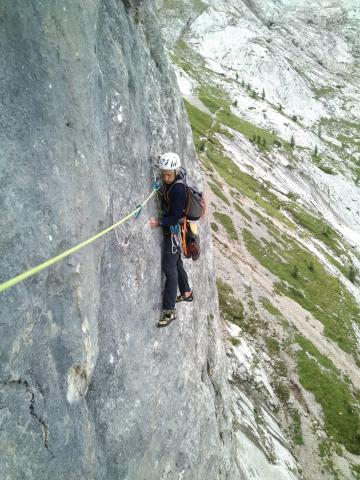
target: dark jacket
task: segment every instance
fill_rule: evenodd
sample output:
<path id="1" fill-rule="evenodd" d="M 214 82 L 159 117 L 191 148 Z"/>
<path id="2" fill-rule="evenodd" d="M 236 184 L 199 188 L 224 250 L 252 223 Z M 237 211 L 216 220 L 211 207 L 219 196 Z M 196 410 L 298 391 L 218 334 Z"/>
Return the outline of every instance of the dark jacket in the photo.
<path id="1" fill-rule="evenodd" d="M 174 185 L 173 184 L 176 180 L 181 179 L 181 175 L 177 175 L 173 183 L 169 185 L 163 183 L 161 208 L 163 213 L 163 217 L 159 225 L 163 227 L 164 233 L 168 233 L 170 231 L 169 226 L 176 225 L 180 219 L 184 217 L 186 209 L 186 192 L 185 185 L 181 183 Z M 170 193 L 168 194 L 169 200 L 167 203 L 166 195 L 170 188 Z"/>

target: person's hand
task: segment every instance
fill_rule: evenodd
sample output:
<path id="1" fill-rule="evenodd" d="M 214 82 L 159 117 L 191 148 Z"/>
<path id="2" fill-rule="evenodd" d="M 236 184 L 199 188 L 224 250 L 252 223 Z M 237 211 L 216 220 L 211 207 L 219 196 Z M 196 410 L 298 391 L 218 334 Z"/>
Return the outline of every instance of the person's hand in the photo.
<path id="1" fill-rule="evenodd" d="M 154 228 L 159 227 L 160 223 L 160 221 L 159 220 L 152 217 L 151 219 L 150 217 L 149 224 L 151 228 Z"/>

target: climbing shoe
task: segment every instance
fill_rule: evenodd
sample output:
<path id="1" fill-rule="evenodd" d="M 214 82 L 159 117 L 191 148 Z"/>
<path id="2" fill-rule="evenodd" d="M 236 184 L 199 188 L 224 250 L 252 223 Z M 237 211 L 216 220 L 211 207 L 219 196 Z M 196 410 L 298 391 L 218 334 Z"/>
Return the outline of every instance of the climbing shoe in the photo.
<path id="1" fill-rule="evenodd" d="M 158 322 L 158 327 L 163 327 L 167 326 L 176 318 L 175 311 L 176 310 L 163 310 L 162 314 Z"/>
<path id="2" fill-rule="evenodd" d="M 178 295 L 176 298 L 176 303 L 182 302 L 183 301 L 188 302 L 192 302 L 193 300 L 193 292 L 191 292 L 191 294 L 187 297 L 184 295 Z"/>

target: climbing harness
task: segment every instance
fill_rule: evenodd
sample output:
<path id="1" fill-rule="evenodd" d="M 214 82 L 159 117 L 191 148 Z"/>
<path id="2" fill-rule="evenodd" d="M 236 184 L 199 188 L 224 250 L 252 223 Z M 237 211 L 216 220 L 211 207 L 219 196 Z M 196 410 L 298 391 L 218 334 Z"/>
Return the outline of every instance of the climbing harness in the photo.
<path id="1" fill-rule="evenodd" d="M 2 292 L 22 281 L 38 273 L 68 256 L 78 251 L 96 240 L 124 223 L 132 217 L 138 218 L 142 210 L 158 190 L 160 186 L 154 182 L 152 192 L 144 201 L 144 202 L 123 218 L 111 226 L 83 242 L 58 255 L 35 267 L 24 272 L 5 282 L 0 284 L 0 292 Z"/>

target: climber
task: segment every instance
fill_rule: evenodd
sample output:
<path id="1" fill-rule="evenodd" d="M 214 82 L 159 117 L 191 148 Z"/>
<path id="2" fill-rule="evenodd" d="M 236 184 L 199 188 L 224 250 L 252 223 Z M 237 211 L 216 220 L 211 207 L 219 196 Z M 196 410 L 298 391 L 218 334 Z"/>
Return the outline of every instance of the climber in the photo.
<path id="1" fill-rule="evenodd" d="M 169 188 L 174 182 L 180 178 L 179 171 L 181 164 L 179 156 L 175 153 L 168 152 L 162 155 L 160 159 L 159 166 L 161 173 L 162 183 L 162 187 L 159 191 L 161 195 L 161 208 L 163 215 L 161 221 L 152 217 L 149 221 L 151 228 L 162 227 L 164 236 L 164 246 L 162 262 L 162 268 L 166 278 L 165 286 L 163 294 L 162 314 L 158 323 L 159 328 L 169 325 L 176 318 L 175 309 L 175 304 L 182 301 L 191 302 L 193 299 L 193 293 L 188 284 L 188 277 L 182 262 L 179 238 L 173 233 L 184 215 L 186 207 L 186 186 L 182 183 L 176 183 L 171 188 L 170 194 L 166 195 Z M 180 295 L 177 296 L 177 288 L 179 285 Z"/>

